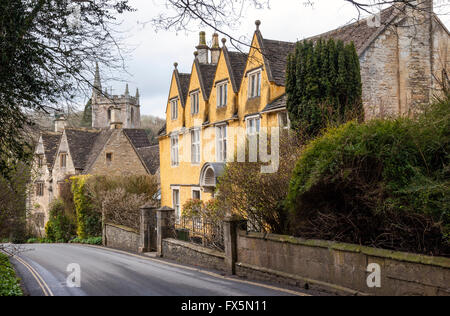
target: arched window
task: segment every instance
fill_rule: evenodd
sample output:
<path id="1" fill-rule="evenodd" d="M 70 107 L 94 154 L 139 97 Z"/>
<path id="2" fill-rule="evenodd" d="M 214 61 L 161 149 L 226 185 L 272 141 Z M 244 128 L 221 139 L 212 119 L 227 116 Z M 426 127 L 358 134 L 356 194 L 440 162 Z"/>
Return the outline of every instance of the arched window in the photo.
<path id="1" fill-rule="evenodd" d="M 133 124 L 134 120 L 134 108 L 131 108 L 131 116 L 130 121 L 131 119 L 131 124 Z"/>

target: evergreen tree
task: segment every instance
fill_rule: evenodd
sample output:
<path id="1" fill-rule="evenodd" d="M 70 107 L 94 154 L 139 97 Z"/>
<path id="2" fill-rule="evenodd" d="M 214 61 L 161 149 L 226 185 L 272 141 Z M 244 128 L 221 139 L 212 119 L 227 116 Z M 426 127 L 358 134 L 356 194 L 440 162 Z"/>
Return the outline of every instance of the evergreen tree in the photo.
<path id="1" fill-rule="evenodd" d="M 341 41 L 336 42 L 332 39 L 325 41 L 320 39 L 315 42 L 309 41 L 298 42 L 294 53 L 288 57 L 286 75 L 287 108 L 293 128 L 302 131 L 305 136 L 314 137 L 329 125 L 337 125 L 353 119 L 363 119 L 362 92 L 359 59 L 353 43 L 346 45 Z"/>
<path id="2" fill-rule="evenodd" d="M 90 98 L 89 100 L 85 106 L 81 123 L 82 128 L 83 127 L 91 127 L 92 125 L 92 101 Z"/>

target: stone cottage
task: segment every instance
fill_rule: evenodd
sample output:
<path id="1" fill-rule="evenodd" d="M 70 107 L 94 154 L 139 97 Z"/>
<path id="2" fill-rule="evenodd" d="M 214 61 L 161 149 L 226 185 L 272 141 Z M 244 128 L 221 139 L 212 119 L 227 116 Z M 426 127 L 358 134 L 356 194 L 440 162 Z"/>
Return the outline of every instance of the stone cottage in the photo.
<path id="1" fill-rule="evenodd" d="M 66 121 L 63 115 L 55 119 L 55 132 L 42 132 L 35 153 L 34 168 L 35 172 L 34 187 L 29 196 L 29 210 L 31 226 L 37 235 L 41 236 L 45 235 L 45 225 L 49 218 L 49 206 L 53 199 L 59 197 L 66 179 L 74 175 L 142 175 L 149 174 L 159 176 L 159 147 L 152 145 L 144 129 L 126 128 L 122 120 L 136 126 L 141 126 L 136 120 L 140 119 L 138 106 L 134 111 L 128 111 L 128 103 L 123 106 L 114 104 L 110 107 L 95 108 L 93 103 L 93 112 L 97 110 L 97 115 L 108 119 L 102 122 L 101 128 L 95 128 L 100 125 L 99 120 L 92 120 L 93 128 L 87 129 L 66 127 Z M 99 91 L 94 87 L 93 100 Z M 112 102 L 122 97 L 113 96 Z M 96 83 L 99 77 L 97 68 Z M 105 103 L 106 97 L 102 97 L 102 102 Z M 122 114 L 123 109 L 129 114 Z M 129 115 L 135 115 L 132 120 Z"/>

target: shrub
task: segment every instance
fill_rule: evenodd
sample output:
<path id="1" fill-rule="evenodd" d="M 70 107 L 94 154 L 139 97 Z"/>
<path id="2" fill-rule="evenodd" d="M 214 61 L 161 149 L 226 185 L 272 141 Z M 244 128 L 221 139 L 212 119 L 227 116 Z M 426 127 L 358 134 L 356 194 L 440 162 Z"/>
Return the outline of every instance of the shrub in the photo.
<path id="1" fill-rule="evenodd" d="M 46 233 L 46 238 L 53 242 L 66 242 L 72 238 L 75 234 L 76 227 L 75 222 L 68 217 L 65 213 L 65 207 L 63 201 L 59 199 L 55 199 L 50 205 L 49 216 L 49 220 L 46 225 L 45 229 Z M 39 241 L 38 239 L 33 241 Z"/>
<path id="2" fill-rule="evenodd" d="M 72 243 L 85 244 L 94 245 L 102 245 L 102 237 L 91 237 L 86 239 L 82 239 L 78 237 L 76 237 L 69 242 Z"/>
<path id="3" fill-rule="evenodd" d="M 317 238 L 349 242 L 378 247 L 438 255 L 450 255 L 450 165 L 450 101 L 446 100 L 432 106 L 429 110 L 414 119 L 376 120 L 363 124 L 351 122 L 341 127 L 331 129 L 323 136 L 311 142 L 304 151 L 296 165 L 290 186 L 286 205 L 292 214 L 291 229 L 295 235 L 310 238 Z"/>
<path id="4" fill-rule="evenodd" d="M 293 133 L 283 136 L 280 140 L 280 163 L 278 172 L 274 173 L 261 173 L 261 163 L 242 163 L 236 162 L 227 164 L 224 174 L 219 178 L 217 190 L 217 200 L 215 208 L 237 215 L 248 220 L 250 228 L 265 231 L 282 234 L 287 232 L 287 221 L 288 217 L 283 202 L 286 198 L 293 169 L 301 150 L 301 144 L 298 140 L 297 135 Z"/>
<path id="5" fill-rule="evenodd" d="M 88 195 L 94 209 L 96 209 L 99 215 L 103 212 L 106 221 L 120 225 L 122 225 L 139 230 L 140 220 L 140 208 L 144 205 L 150 203 L 155 202 L 154 197 L 158 191 L 159 187 L 158 181 L 155 176 L 145 175 L 132 175 L 128 176 L 93 176 L 88 178 L 86 182 L 85 189 L 86 194 Z"/>
<path id="6" fill-rule="evenodd" d="M 86 183 L 91 176 L 76 176 L 71 178 L 72 183 L 72 187 L 73 199 L 75 207 L 77 224 L 77 233 L 78 237 L 85 239 L 89 237 L 101 235 L 101 213 L 99 209 L 95 208 L 91 198 L 88 193 L 86 187 Z"/>
<path id="7" fill-rule="evenodd" d="M 0 252 L 0 296 L 23 296 L 23 293 L 20 284 L 19 280 L 16 276 L 15 272 L 9 261 L 9 257 Z"/>

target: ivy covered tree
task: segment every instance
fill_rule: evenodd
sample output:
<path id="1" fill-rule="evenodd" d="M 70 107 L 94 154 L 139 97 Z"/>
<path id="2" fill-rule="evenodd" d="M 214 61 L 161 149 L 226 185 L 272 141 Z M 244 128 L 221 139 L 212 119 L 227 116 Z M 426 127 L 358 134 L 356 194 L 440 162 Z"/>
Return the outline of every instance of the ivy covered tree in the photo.
<path id="1" fill-rule="evenodd" d="M 362 89 L 359 59 L 353 43 L 345 45 L 342 41 L 335 42 L 332 38 L 327 41 L 320 39 L 315 42 L 311 41 L 303 41 L 298 43 L 294 52 L 288 57 L 286 75 L 287 108 L 293 128 L 298 130 L 308 137 L 315 137 L 323 129 L 330 125 L 338 125 L 353 119 L 362 120 L 364 116 L 362 102 Z"/>

